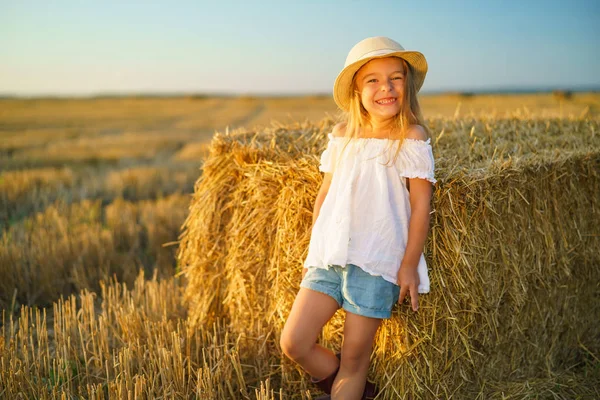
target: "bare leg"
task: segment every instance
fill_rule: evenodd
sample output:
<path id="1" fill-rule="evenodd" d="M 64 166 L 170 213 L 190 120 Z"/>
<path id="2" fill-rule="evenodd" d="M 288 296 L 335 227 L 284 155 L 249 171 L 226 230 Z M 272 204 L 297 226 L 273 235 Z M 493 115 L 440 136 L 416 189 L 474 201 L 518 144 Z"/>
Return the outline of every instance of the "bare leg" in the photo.
<path id="1" fill-rule="evenodd" d="M 281 335 L 280 346 L 285 355 L 299 364 L 314 378 L 321 379 L 329 376 L 338 368 L 339 362 L 333 352 L 317 344 L 317 338 L 326 322 L 331 318 L 339 307 L 338 303 L 331 297 L 325 294 L 301 287 L 293 305 Z"/>
<path id="2" fill-rule="evenodd" d="M 340 368 L 332 388 L 332 399 L 342 399 L 346 400 L 357 399 L 361 399 L 364 389 L 367 377 L 374 338 L 382 319 L 379 319 L 366 317 L 347 312 L 344 328 L 344 335 L 341 356 L 342 354 Z"/>

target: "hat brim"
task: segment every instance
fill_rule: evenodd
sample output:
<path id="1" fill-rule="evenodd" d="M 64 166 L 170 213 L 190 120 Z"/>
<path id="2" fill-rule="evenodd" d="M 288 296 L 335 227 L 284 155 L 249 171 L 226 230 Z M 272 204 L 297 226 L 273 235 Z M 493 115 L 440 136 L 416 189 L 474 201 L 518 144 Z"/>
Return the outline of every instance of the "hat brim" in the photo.
<path id="1" fill-rule="evenodd" d="M 428 68 L 427 61 L 422 53 L 414 51 L 397 51 L 368 57 L 359 60 L 345 67 L 339 74 L 336 79 L 333 92 L 334 100 L 341 110 L 348 111 L 352 94 L 352 82 L 355 74 L 361 67 L 373 59 L 391 57 L 398 57 L 403 59 L 409 63 L 413 71 L 413 77 L 418 92 L 423 85 Z"/>

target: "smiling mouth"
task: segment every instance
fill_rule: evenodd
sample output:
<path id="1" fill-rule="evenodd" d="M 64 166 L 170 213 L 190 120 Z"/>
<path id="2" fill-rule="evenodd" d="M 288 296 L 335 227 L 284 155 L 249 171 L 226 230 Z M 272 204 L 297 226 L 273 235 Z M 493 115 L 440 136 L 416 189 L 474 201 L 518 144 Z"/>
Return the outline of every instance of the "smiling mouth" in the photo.
<path id="1" fill-rule="evenodd" d="M 392 104 L 396 102 L 396 98 L 384 98 L 386 99 L 381 99 L 376 101 L 377 104 L 384 105 Z"/>

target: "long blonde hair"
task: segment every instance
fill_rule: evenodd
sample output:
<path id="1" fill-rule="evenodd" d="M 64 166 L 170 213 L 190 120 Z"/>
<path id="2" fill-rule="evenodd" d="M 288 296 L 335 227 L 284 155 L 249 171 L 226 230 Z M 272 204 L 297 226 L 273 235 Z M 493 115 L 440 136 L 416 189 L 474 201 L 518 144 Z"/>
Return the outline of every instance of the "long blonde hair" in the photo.
<path id="1" fill-rule="evenodd" d="M 408 128 L 413 125 L 421 125 L 426 132 L 428 137 L 430 137 L 430 133 L 425 123 L 418 100 L 416 84 L 413 78 L 411 67 L 406 60 L 398 57 L 401 61 L 403 65 L 405 73 L 403 96 L 400 106 L 400 110 L 394 120 L 393 130 L 400 133 L 398 145 L 393 159 L 394 163 L 397 158 Z M 358 138 L 361 130 L 371 125 L 369 115 L 366 109 L 362 105 L 360 93 L 356 88 L 356 80 L 357 72 L 352 79 L 352 94 L 348 111 L 344 113 L 342 117 L 346 122 L 345 136 L 347 139 L 344 150 L 352 138 Z"/>

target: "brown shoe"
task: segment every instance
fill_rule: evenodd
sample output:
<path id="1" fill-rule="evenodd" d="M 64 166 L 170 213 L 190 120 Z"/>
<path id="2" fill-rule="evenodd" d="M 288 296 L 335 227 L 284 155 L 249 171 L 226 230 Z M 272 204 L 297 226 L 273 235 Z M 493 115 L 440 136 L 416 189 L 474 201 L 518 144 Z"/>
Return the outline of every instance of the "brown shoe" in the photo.
<path id="1" fill-rule="evenodd" d="M 373 382 L 367 381 L 365 385 L 365 388 L 363 394 L 362 399 L 367 400 L 371 400 L 375 398 L 377 396 L 378 392 L 376 385 Z"/>
<path id="2" fill-rule="evenodd" d="M 327 394 L 315 398 L 315 400 L 330 400 L 331 398 L 330 394 L 333 382 L 334 382 L 337 371 L 336 373 L 322 380 L 318 381 L 311 379 L 311 382 L 321 389 L 321 390 Z M 376 386 L 373 382 L 367 381 L 365 387 L 362 398 L 364 400 L 372 400 L 377 396 L 378 392 Z"/>

